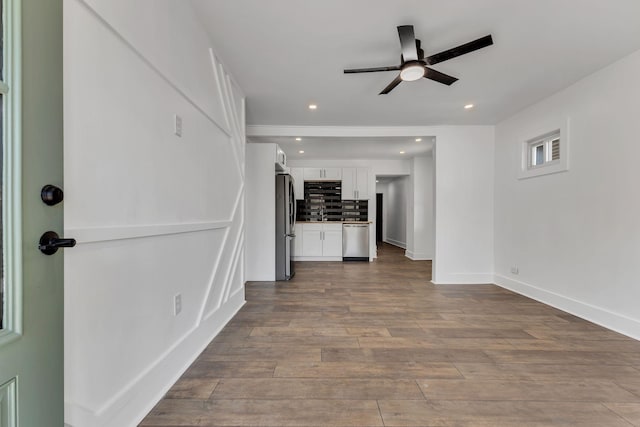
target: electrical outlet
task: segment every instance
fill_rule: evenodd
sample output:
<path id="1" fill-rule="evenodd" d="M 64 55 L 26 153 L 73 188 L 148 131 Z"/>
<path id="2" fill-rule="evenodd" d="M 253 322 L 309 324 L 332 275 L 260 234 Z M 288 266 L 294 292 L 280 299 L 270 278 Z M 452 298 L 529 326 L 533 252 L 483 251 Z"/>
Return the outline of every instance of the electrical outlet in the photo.
<path id="1" fill-rule="evenodd" d="M 519 274 L 519 268 L 516 266 L 512 266 L 511 269 L 511 273 L 516 275 Z"/>
<path id="2" fill-rule="evenodd" d="M 176 316 L 181 313 L 182 307 L 182 301 L 181 294 L 176 294 L 174 297 L 174 316 Z"/>
<path id="3" fill-rule="evenodd" d="M 182 120 L 181 116 L 177 115 L 174 115 L 174 134 L 179 137 L 183 136 L 182 135 Z"/>

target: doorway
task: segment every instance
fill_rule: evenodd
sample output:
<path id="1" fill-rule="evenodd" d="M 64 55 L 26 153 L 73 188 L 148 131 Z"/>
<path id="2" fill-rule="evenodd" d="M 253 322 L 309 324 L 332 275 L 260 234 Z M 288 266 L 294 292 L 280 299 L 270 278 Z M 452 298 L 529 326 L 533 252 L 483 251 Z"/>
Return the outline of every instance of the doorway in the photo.
<path id="1" fill-rule="evenodd" d="M 383 241 L 383 218 L 384 220 L 383 211 L 383 193 L 376 193 L 376 243 L 379 243 Z"/>

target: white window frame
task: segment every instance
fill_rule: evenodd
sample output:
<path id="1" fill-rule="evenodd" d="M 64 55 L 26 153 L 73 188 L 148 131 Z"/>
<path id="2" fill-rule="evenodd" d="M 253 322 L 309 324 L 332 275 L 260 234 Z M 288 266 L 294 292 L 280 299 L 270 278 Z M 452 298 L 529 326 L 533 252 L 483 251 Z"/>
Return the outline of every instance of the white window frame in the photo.
<path id="1" fill-rule="evenodd" d="M 3 328 L 0 332 L 0 347 L 22 336 L 22 214 L 21 197 L 22 177 L 21 99 L 21 0 L 1 0 L 3 4 L 3 37 L 4 41 L 3 74 L 4 80 L 0 81 L 0 89 L 3 101 L 3 132 L 2 139 L 4 154 L 3 159 L 2 200 L 2 245 L 4 269 L 5 291 L 4 301 L 5 309 Z"/>
<path id="2" fill-rule="evenodd" d="M 569 153 L 569 119 L 567 118 L 563 123 L 556 127 L 549 127 L 553 130 L 538 134 L 538 136 L 526 139 L 521 142 L 521 155 L 518 175 L 518 179 L 522 179 L 568 171 L 569 167 L 568 155 Z M 533 165 L 533 148 L 542 144 L 544 147 L 544 163 L 537 165 Z M 560 158 L 556 160 L 552 160 L 552 141 L 559 138 L 559 152 Z"/>

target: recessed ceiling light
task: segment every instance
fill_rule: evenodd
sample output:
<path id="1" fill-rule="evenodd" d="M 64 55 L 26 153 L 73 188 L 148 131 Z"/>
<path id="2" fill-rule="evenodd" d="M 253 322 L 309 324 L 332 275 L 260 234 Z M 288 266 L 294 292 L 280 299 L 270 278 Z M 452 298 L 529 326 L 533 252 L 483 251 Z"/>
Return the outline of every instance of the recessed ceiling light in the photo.
<path id="1" fill-rule="evenodd" d="M 296 136 L 295 141 L 300 141 L 303 139 L 299 137 L 297 137 Z"/>
<path id="2" fill-rule="evenodd" d="M 300 154 L 304 154 L 305 151 L 304 150 L 300 150 L 299 152 Z"/>
<path id="3" fill-rule="evenodd" d="M 464 107 L 464 109 L 470 109 L 474 108 L 474 104 L 466 104 Z"/>
<path id="4" fill-rule="evenodd" d="M 398 153 L 402 154 L 405 154 L 405 151 L 401 151 Z"/>
<path id="5" fill-rule="evenodd" d="M 311 110 L 316 110 L 318 108 L 316 104 L 311 104 L 307 107 Z"/>
<path id="6" fill-rule="evenodd" d="M 421 142 L 422 140 L 422 138 L 416 138 L 415 141 L 417 142 Z"/>

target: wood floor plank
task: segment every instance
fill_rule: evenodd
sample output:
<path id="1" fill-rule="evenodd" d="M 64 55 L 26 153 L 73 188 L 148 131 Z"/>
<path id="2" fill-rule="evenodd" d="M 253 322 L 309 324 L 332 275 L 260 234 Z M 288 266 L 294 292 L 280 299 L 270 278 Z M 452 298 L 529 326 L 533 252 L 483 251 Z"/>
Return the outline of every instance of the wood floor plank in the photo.
<path id="1" fill-rule="evenodd" d="M 629 422 L 634 426 L 640 426 L 640 403 L 607 403 L 604 405 L 622 417 Z"/>
<path id="2" fill-rule="evenodd" d="M 422 400 L 424 397 L 416 382 L 412 379 L 355 379 L 351 378 L 343 379 L 291 379 L 283 378 L 261 379 L 242 379 L 235 378 L 221 380 L 211 399 L 332 399 L 365 400 L 390 399 Z"/>
<path id="3" fill-rule="evenodd" d="M 640 342 L 494 285 L 432 285 L 430 261 L 410 261 L 399 248 L 383 244 L 374 263 L 309 262 L 296 264 L 296 276 L 289 282 L 258 282 L 246 284 L 246 303 L 142 422 L 142 426 L 168 427 L 239 426 L 382 426 L 449 426 L 464 427 L 561 426 L 614 427 L 640 424 Z"/>
<path id="4" fill-rule="evenodd" d="M 461 374 L 452 363 L 428 363 L 414 362 L 370 363 L 336 362 L 304 363 L 293 362 L 289 363 L 279 363 L 274 372 L 274 377 L 305 378 L 390 378 L 394 379 L 401 378 L 462 378 Z"/>
<path id="5" fill-rule="evenodd" d="M 567 426 L 596 427 L 629 427 L 631 424 L 601 404 L 565 402 L 499 401 L 437 401 L 433 402 L 404 400 L 386 401 L 378 401 L 385 426 L 412 426 L 429 427 L 433 426 L 480 427 L 516 426 L 520 427 Z"/>
<path id="6" fill-rule="evenodd" d="M 196 399 L 205 400 L 209 398 L 218 384 L 219 380 L 215 379 L 198 377 L 194 378 L 186 378 L 181 378 L 181 379 L 173 385 L 171 389 L 166 393 L 165 397 L 168 399 Z"/>
<path id="7" fill-rule="evenodd" d="M 582 381 L 534 381 L 476 380 L 436 380 L 419 380 L 418 384 L 428 400 L 464 400 L 473 401 L 477 400 L 504 401 L 552 401 L 587 402 L 623 402 L 640 403 L 640 398 L 611 381 L 600 380 Z"/>

